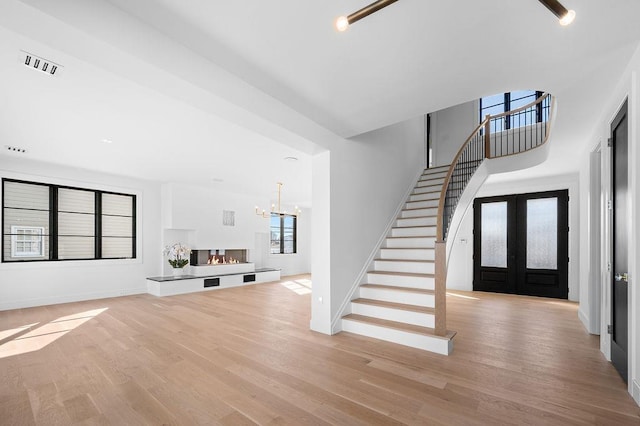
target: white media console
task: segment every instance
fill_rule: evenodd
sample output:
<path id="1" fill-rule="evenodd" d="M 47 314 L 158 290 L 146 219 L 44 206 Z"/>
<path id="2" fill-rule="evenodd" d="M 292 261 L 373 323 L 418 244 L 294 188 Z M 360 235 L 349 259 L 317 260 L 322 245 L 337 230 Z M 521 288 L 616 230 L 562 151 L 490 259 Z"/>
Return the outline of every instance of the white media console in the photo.
<path id="1" fill-rule="evenodd" d="M 267 282 L 279 281 L 281 277 L 280 270 L 267 268 L 255 269 L 254 263 L 190 266 L 191 275 L 150 277 L 146 279 L 148 293 L 157 296 L 166 296 L 212 290 L 248 285 Z"/>

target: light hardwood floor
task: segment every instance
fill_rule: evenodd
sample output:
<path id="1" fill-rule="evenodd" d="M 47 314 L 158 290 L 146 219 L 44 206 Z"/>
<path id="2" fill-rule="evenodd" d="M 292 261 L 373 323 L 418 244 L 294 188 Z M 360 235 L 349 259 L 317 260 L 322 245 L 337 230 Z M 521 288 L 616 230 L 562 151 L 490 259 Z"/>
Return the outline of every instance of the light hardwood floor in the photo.
<path id="1" fill-rule="evenodd" d="M 142 295 L 0 312 L 0 425 L 107 424 L 295 424 L 373 425 L 377 424 L 478 425 L 519 424 L 563 425 L 584 424 L 615 425 L 640 424 L 640 412 L 619 376 L 598 350 L 598 337 L 587 335 L 577 318 L 577 304 L 527 297 L 457 292 L 448 297 L 448 328 L 458 331 L 453 356 L 446 357 L 346 333 L 330 337 L 309 331 L 310 294 L 295 293 L 296 286 L 273 283 L 164 298 Z M 19 328 L 38 323 L 29 329 Z"/>

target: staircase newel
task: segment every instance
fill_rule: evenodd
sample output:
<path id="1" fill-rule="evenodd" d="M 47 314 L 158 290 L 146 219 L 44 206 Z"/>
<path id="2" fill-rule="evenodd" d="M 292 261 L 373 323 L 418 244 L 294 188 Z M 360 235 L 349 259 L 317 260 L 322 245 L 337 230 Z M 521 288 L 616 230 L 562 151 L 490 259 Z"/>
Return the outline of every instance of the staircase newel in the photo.
<path id="1" fill-rule="evenodd" d="M 435 242 L 435 324 L 434 333 L 439 336 L 447 336 L 446 315 L 446 242 L 441 239 Z"/>
<path id="2" fill-rule="evenodd" d="M 485 146 L 485 153 L 484 157 L 487 158 L 491 158 L 490 153 L 490 129 L 491 115 L 487 114 L 484 121 L 485 122 L 484 126 L 485 126 L 484 130 Z"/>

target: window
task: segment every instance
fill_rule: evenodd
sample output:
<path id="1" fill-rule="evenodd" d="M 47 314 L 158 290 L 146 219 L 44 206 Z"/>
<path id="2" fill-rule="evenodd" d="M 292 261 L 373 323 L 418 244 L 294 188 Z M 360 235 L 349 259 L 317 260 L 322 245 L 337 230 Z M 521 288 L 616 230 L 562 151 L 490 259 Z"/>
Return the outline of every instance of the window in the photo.
<path id="1" fill-rule="evenodd" d="M 28 258 L 32 258 L 36 257 L 40 258 L 44 256 L 44 227 L 35 227 L 13 226 L 12 225 L 11 230 L 12 237 L 11 241 L 11 253 L 12 257 Z"/>
<path id="2" fill-rule="evenodd" d="M 297 252 L 297 217 L 293 215 L 275 213 L 271 213 L 270 224 L 270 240 L 271 254 L 293 254 Z"/>
<path id="3" fill-rule="evenodd" d="M 2 207 L 3 215 L 2 262 L 25 261 L 136 258 L 135 241 L 136 230 L 135 221 L 136 197 L 131 195 L 37 183 L 3 179 L 2 184 L 3 192 Z"/>
<path id="4" fill-rule="evenodd" d="M 507 112 L 523 107 L 541 97 L 543 93 L 539 91 L 526 90 L 528 91 L 517 91 L 498 94 L 481 98 L 480 101 L 480 123 L 488 115 L 495 115 Z M 541 122 L 546 122 L 548 118 L 548 109 L 544 109 L 542 104 L 540 103 L 533 108 L 527 109 L 511 115 L 507 115 L 499 119 L 492 122 L 492 133 L 526 126 Z"/>

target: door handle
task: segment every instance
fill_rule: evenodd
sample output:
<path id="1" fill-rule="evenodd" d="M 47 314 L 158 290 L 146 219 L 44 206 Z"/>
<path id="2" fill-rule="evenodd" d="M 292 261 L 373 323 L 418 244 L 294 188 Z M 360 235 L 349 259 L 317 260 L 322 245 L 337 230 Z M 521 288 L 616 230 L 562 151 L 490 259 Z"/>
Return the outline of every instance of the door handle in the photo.
<path id="1" fill-rule="evenodd" d="M 626 273 L 620 274 L 615 274 L 614 279 L 619 282 L 621 281 L 628 282 L 628 273 L 624 272 Z"/>

